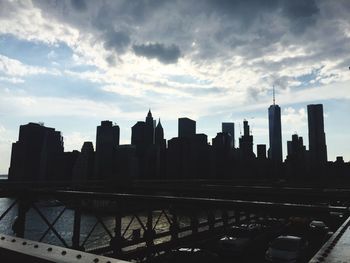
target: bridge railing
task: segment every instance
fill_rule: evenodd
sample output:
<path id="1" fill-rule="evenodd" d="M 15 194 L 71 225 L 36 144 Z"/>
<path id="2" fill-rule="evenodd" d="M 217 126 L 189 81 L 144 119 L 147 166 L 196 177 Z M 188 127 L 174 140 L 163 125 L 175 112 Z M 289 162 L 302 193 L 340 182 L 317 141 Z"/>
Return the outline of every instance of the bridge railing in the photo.
<path id="1" fill-rule="evenodd" d="M 119 258 L 138 258 L 149 257 L 177 247 L 195 243 L 222 235 L 230 226 L 249 220 L 253 217 L 266 217 L 271 216 L 286 217 L 298 215 L 309 215 L 321 217 L 327 217 L 331 213 L 339 213 L 348 214 L 348 208 L 335 206 L 236 200 L 209 198 L 199 198 L 159 195 L 148 195 L 55 190 L 12 190 L 0 192 L 1 196 L 9 198 L 8 206 L 0 214 L 0 223 L 11 212 L 17 216 L 13 220 L 13 230 L 16 236 L 30 238 L 30 230 L 33 219 L 42 221 L 41 234 L 35 236 L 37 241 L 46 241 L 49 234 L 57 239 L 60 246 L 81 250 L 87 250 L 97 254 L 107 254 Z M 56 212 L 50 215 L 47 214 L 48 207 Z M 57 223 L 65 217 L 63 228 Z M 101 242 L 90 242 L 94 237 L 99 238 Z M 89 247 L 89 242 L 95 245 Z M 87 217 L 90 224 L 86 224 Z"/>
<path id="2" fill-rule="evenodd" d="M 15 262 L 38 263 L 61 263 L 84 262 L 89 262 L 93 263 L 97 262 L 104 263 L 126 263 L 128 262 L 108 257 L 100 256 L 71 249 L 33 241 L 21 238 L 0 234 L 0 256 L 2 262 Z"/>

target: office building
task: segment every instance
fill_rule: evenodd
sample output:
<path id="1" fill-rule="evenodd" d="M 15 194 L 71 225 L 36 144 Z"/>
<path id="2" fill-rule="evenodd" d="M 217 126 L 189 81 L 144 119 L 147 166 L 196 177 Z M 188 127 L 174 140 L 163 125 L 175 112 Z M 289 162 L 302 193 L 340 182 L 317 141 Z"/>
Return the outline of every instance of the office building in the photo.
<path id="1" fill-rule="evenodd" d="M 232 149 L 232 140 L 231 133 L 225 132 L 220 132 L 222 133 L 217 133 L 216 137 L 212 139 L 212 145 L 214 149 L 223 149 L 228 150 Z"/>
<path id="2" fill-rule="evenodd" d="M 84 142 L 79 155 L 74 165 L 73 172 L 73 180 L 76 181 L 84 181 L 96 179 L 94 177 L 94 159 L 95 155 L 94 150 L 93 143 L 89 141 L 85 141 L 87 142 Z"/>
<path id="3" fill-rule="evenodd" d="M 309 154 L 311 163 L 323 163 L 327 162 L 327 150 L 325 134 L 324 129 L 323 106 L 322 104 L 313 104 L 307 106 L 308 116 L 308 124 L 309 146 Z"/>
<path id="4" fill-rule="evenodd" d="M 257 158 L 260 160 L 265 160 L 266 158 L 266 145 L 264 144 L 258 144 L 257 147 Z"/>
<path id="5" fill-rule="evenodd" d="M 166 147 L 166 142 L 164 138 L 164 131 L 160 121 L 160 119 L 159 118 L 158 124 L 155 129 L 155 143 L 156 145 L 161 147 L 164 148 Z"/>
<path id="6" fill-rule="evenodd" d="M 98 179 L 112 179 L 114 172 L 114 155 L 116 148 L 119 144 L 120 130 L 118 125 L 113 125 L 111 121 L 102 121 L 100 126 L 97 127 L 96 142 L 95 168 L 95 177 Z"/>
<path id="7" fill-rule="evenodd" d="M 155 122 L 153 119 L 152 114 L 150 109 L 149 111 L 146 118 L 145 123 L 145 142 L 147 145 L 151 145 L 154 144 L 154 138 L 155 126 Z"/>
<path id="8" fill-rule="evenodd" d="M 57 159 L 58 155 L 63 153 L 63 139 L 60 132 L 52 128 L 49 128 L 40 123 L 28 123 L 28 124 L 20 126 L 19 134 L 19 138 L 17 142 L 13 143 L 12 148 L 11 159 L 9 171 L 9 180 L 18 181 L 29 181 L 50 180 L 54 178 L 54 175 L 57 169 Z"/>
<path id="9" fill-rule="evenodd" d="M 275 100 L 274 89 L 273 90 L 273 105 L 270 106 L 268 110 L 269 124 L 269 141 L 270 147 L 268 152 L 269 154 L 268 158 L 276 162 L 281 162 L 283 161 L 282 152 L 282 142 L 281 121 L 281 111 L 279 106 L 275 104 Z"/>
<path id="10" fill-rule="evenodd" d="M 230 134 L 231 138 L 231 140 L 232 140 L 230 144 L 231 144 L 231 148 L 234 148 L 235 146 L 235 128 L 234 123 L 224 122 L 222 124 L 222 131 L 223 133 L 227 133 Z"/>
<path id="11" fill-rule="evenodd" d="M 179 118 L 178 121 L 178 137 L 181 138 L 188 138 L 193 137 L 196 133 L 196 123 L 195 121 L 188 118 Z"/>
<path id="12" fill-rule="evenodd" d="M 255 157 L 253 150 L 253 137 L 254 136 L 250 135 L 250 128 L 247 120 L 244 120 L 243 123 L 244 129 L 244 133 L 239 140 L 239 147 L 241 158 L 247 160 L 251 159 Z"/>

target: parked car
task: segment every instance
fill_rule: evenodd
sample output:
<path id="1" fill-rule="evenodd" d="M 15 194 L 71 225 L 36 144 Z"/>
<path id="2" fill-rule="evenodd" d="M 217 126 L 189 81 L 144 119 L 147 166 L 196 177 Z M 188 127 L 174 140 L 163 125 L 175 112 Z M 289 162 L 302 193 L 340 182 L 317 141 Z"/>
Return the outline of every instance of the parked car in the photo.
<path id="1" fill-rule="evenodd" d="M 318 231 L 321 231 L 328 232 L 329 228 L 327 226 L 323 221 L 322 221 L 315 220 L 311 221 L 309 225 L 310 229 Z"/>
<path id="2" fill-rule="evenodd" d="M 327 241 L 333 233 L 329 229 L 329 227 L 322 221 L 314 220 L 309 223 L 308 237 L 312 250 L 316 250 L 315 251 Z"/>
<path id="3" fill-rule="evenodd" d="M 273 262 L 286 262 L 291 263 L 302 262 L 306 254 L 306 251 L 308 246 L 308 242 L 302 238 L 297 236 L 292 236 L 286 235 L 288 236 L 280 236 L 271 242 L 267 251 L 265 255 L 266 260 Z"/>
<path id="4" fill-rule="evenodd" d="M 234 226 L 228 230 L 226 235 L 219 239 L 213 246 L 215 252 L 221 256 L 225 257 L 240 256 L 244 255 L 246 253 L 261 251 L 263 254 L 265 250 L 265 244 L 267 244 L 270 239 L 271 231 L 272 230 L 263 225 L 258 223 L 253 224 L 243 224 L 239 226 Z"/>

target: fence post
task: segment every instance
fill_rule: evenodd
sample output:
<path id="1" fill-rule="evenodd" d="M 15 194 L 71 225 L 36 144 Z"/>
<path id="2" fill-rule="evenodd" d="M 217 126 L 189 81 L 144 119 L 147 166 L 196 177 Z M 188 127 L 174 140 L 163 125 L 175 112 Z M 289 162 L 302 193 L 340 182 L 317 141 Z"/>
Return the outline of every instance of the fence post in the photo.
<path id="1" fill-rule="evenodd" d="M 171 207 L 170 212 L 172 216 L 172 222 L 169 228 L 169 229 L 171 233 L 171 238 L 172 240 L 176 240 L 178 239 L 179 225 L 177 216 L 176 212 L 174 208 L 172 208 Z"/>
<path id="2" fill-rule="evenodd" d="M 197 234 L 199 230 L 198 231 L 199 226 L 199 223 L 196 212 L 192 212 L 191 215 L 190 222 L 192 234 Z"/>
<path id="3" fill-rule="evenodd" d="M 121 249 L 123 239 L 122 234 L 122 214 L 120 209 L 122 208 L 118 207 L 115 216 L 115 227 L 114 232 L 115 234 L 113 238 L 111 239 L 110 244 L 111 247 L 113 251 L 113 255 L 116 257 L 120 256 L 122 253 L 122 247 Z"/>
<path id="4" fill-rule="evenodd" d="M 80 247 L 80 239 L 81 213 L 81 208 L 78 206 L 76 206 L 74 210 L 74 222 L 73 229 L 72 244 L 72 248 L 74 249 L 81 250 L 84 248 Z"/>
<path id="5" fill-rule="evenodd" d="M 24 238 L 25 230 L 25 228 L 26 214 L 29 209 L 29 203 L 27 203 L 31 201 L 27 201 L 22 197 L 20 197 L 18 201 L 18 215 L 13 224 L 12 228 L 17 237 L 19 237 Z"/>
<path id="6" fill-rule="evenodd" d="M 214 212 L 210 211 L 209 211 L 207 215 L 208 224 L 209 228 L 209 230 L 213 230 L 215 225 L 215 217 Z"/>

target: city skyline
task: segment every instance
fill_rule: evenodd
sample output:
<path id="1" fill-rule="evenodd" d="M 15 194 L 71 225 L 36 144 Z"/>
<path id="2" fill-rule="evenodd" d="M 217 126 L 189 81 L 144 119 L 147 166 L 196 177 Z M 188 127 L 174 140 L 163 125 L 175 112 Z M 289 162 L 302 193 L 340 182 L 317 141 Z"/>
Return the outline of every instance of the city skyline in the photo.
<path id="1" fill-rule="evenodd" d="M 102 120 L 111 120 L 120 126 L 120 144 L 130 143 L 132 125 L 144 117 L 145 111 L 151 108 L 156 120 L 160 117 L 166 139 L 177 137 L 177 122 L 179 117 L 187 117 L 196 120 L 198 133 L 204 133 L 213 139 L 221 129 L 221 122 L 234 122 L 236 143 L 243 129 L 242 120 L 247 119 L 254 135 L 254 153 L 258 143 L 269 145 L 267 109 L 271 102 L 273 84 L 276 89 L 276 102 L 281 108 L 283 160 L 287 153 L 287 142 L 296 131 L 303 139 L 308 149 L 308 126 L 306 105 L 322 103 L 324 107 L 324 121 L 327 140 L 328 160 L 334 161 L 337 155 L 343 155 L 346 161 L 350 160 L 350 123 L 345 121 L 350 113 L 350 73 L 349 69 L 350 49 L 349 44 L 350 34 L 349 3 L 345 1 L 238 1 L 217 1 L 203 0 L 199 5 L 197 1 L 139 1 L 137 5 L 129 1 L 0 1 L 0 174 L 6 174 L 10 160 L 11 144 L 17 140 L 19 125 L 31 122 L 44 122 L 46 126 L 53 127 L 63 132 L 66 150 L 80 150 L 84 141 L 95 141 L 95 129 Z"/>
<path id="2" fill-rule="evenodd" d="M 64 151 L 64 142 L 60 131 L 50 127 L 45 127 L 43 123 L 30 123 L 20 126 L 19 133 L 19 140 L 12 144 L 11 159 L 8 178 L 12 181 L 73 181 L 80 182 L 92 180 L 110 181 L 140 179 L 220 179 L 249 178 L 264 179 L 279 178 L 291 182 L 297 180 L 319 180 L 323 178 L 331 179 L 342 178 L 349 166 L 350 162 L 344 163 L 343 156 L 338 156 L 336 162 L 327 162 L 327 156 L 326 135 L 324 129 L 323 104 L 308 104 L 308 122 L 309 150 L 303 145 L 303 138 L 296 134 L 292 135 L 292 140 L 287 142 L 287 148 L 288 154 L 286 160 L 282 161 L 281 156 L 276 155 L 280 141 L 280 133 L 279 114 L 276 115 L 276 109 L 269 107 L 270 139 L 275 140 L 268 151 L 265 144 L 256 144 L 256 155 L 254 151 L 254 138 L 247 120 L 243 120 L 243 134 L 239 138 L 239 144 L 237 148 L 233 147 L 234 123 L 222 123 L 222 128 L 229 131 L 218 132 L 211 144 L 206 134 L 196 132 L 196 121 L 188 118 L 178 118 L 178 136 L 168 140 L 164 139 L 164 131 L 159 118 L 157 125 L 150 108 L 144 121 L 138 121 L 132 128 L 131 144 L 120 145 L 120 126 L 108 120 L 101 121 L 101 125 L 97 126 L 96 133 L 95 148 L 92 141 L 84 142 L 81 152 L 77 151 Z"/>
<path id="3" fill-rule="evenodd" d="M 130 137 L 128 141 L 120 141 L 121 134 L 120 133 L 120 129 L 122 129 L 117 122 L 110 120 L 101 120 L 101 123 L 96 126 L 97 130 L 94 135 L 94 139 L 82 141 L 81 147 L 74 149 L 67 149 L 65 146 L 65 139 L 61 131 L 63 146 L 65 152 L 70 152 L 75 150 L 80 151 L 85 147 L 85 143 L 92 143 L 92 147 L 96 150 L 98 147 L 98 135 L 100 127 L 104 125 L 110 126 L 110 129 L 117 127 L 117 138 L 115 139 L 117 143 L 114 145 L 135 145 L 131 142 L 133 142 L 132 132 L 134 127 L 140 124 L 149 122 L 153 124 L 154 132 L 156 129 L 156 120 L 154 120 L 150 109 L 149 108 L 146 118 L 145 122 L 139 120 L 129 129 L 131 130 Z M 266 149 L 266 158 L 272 159 L 268 156 L 269 144 L 269 131 L 265 135 L 267 138 L 267 143 L 263 144 L 256 141 L 255 136 L 247 119 L 244 119 L 240 122 L 233 123 L 222 122 L 221 125 L 226 124 L 237 125 L 240 130 L 238 134 L 236 130 L 233 140 L 239 141 L 240 138 L 244 138 L 244 136 L 252 135 L 255 139 L 252 139 L 252 150 L 258 158 L 258 145 L 264 145 Z M 195 120 L 190 119 L 186 117 L 179 117 L 177 123 L 177 132 L 174 136 L 170 138 L 163 136 L 166 141 L 181 136 L 180 129 L 181 121 L 185 120 L 187 124 L 187 122 L 194 122 L 194 128 L 189 128 L 194 130 L 189 133 L 198 134 L 203 134 L 207 136 L 206 132 L 197 132 L 196 129 L 198 122 Z M 317 117 L 322 119 L 322 125 L 321 130 L 323 132 L 325 124 L 322 116 L 324 117 L 322 104 L 311 104 L 305 106 L 310 113 L 310 108 L 321 106 L 321 112 L 315 113 L 319 115 Z M 303 138 L 304 142 L 306 141 L 306 150 L 310 151 L 309 141 L 308 139 L 310 135 L 308 130 L 304 138 L 300 133 L 295 132 L 290 134 L 292 136 L 297 135 Z M 283 155 L 282 162 L 284 162 L 287 157 L 287 152 L 288 140 L 291 138 L 287 138 L 286 142 L 282 140 Z M 336 161 L 336 157 L 340 156 L 344 157 L 345 161 L 349 161 L 344 155 L 340 153 L 333 159 L 328 159 L 328 161 Z M 266 118 L 268 123 L 269 117 L 269 113 L 272 106 L 279 106 L 274 104 L 267 108 L 267 116 Z M 211 144 L 211 139 L 215 138 L 215 136 L 212 137 L 208 136 L 208 144 L 212 145 Z M 56 129 L 61 130 L 57 127 L 46 127 L 49 129 Z M 219 127 L 216 132 L 216 134 L 220 133 L 222 129 Z M 323 140 L 327 140 L 327 135 L 325 132 Z M 38 125 L 45 125 L 45 123 L 41 122 L 37 122 Z M 241 148 L 238 144 L 233 148 Z M 158 124 L 160 124 L 161 118 L 158 118 Z M 112 135 L 106 137 L 112 140 Z M 326 157 L 328 154 L 328 148 L 326 148 Z M 283 133 L 283 124 L 282 126 L 282 135 Z M 308 119 L 309 115 L 305 117 Z M 37 123 L 35 122 L 28 122 L 31 123 Z M 11 142 L 15 144 L 15 141 Z M 308 128 L 310 129 L 310 125 Z"/>

